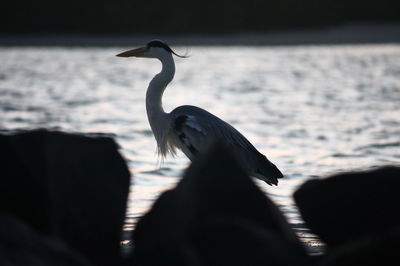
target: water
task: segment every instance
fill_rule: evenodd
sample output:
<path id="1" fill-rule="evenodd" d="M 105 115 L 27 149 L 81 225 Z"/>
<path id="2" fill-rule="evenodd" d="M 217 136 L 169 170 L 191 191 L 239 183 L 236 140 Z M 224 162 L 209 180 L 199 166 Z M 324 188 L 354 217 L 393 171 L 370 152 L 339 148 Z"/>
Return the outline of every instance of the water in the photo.
<path id="1" fill-rule="evenodd" d="M 190 47 L 191 58 L 185 59 L 176 59 L 177 71 L 175 78 L 164 95 L 164 107 L 168 111 L 179 105 L 188 104 L 197 105 L 217 115 L 236 127 L 262 152 L 266 154 L 282 171 L 286 176 L 277 187 L 267 187 L 266 183 L 256 182 L 268 193 L 284 212 L 291 223 L 298 227 L 302 224 L 291 197 L 294 190 L 307 179 L 353 169 L 400 163 L 400 45 L 359 45 L 352 46 L 244 47 Z M 157 60 L 116 58 L 114 55 L 128 48 L 29 48 L 0 48 L 0 129 L 5 130 L 43 127 L 73 132 L 103 132 L 115 136 L 134 176 L 134 184 L 129 202 L 127 229 L 132 229 L 136 221 L 149 207 L 161 192 L 173 186 L 179 179 L 189 162 L 183 155 L 173 158 L 167 158 L 160 168 L 155 151 L 156 146 L 147 121 L 144 103 L 145 91 L 150 80 L 161 68 Z M 320 242 L 305 231 L 298 229 L 302 239 L 311 245 L 318 246 Z M 185 53 L 185 48 L 178 46 L 177 51 Z"/>

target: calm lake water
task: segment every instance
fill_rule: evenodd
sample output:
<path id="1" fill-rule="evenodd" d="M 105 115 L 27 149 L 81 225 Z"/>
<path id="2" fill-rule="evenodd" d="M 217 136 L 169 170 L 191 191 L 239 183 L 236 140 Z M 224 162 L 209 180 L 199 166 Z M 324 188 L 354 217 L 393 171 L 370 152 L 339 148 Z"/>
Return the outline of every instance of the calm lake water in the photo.
<path id="1" fill-rule="evenodd" d="M 303 223 L 293 205 L 292 192 L 305 180 L 338 172 L 375 166 L 400 163 L 400 45 L 357 45 L 349 46 L 242 47 L 189 47 L 190 59 L 176 59 L 176 76 L 164 95 L 164 107 L 168 112 L 178 105 L 193 104 L 208 110 L 236 127 L 262 152 L 283 171 L 286 177 L 277 187 L 269 187 L 265 183 L 257 182 L 276 202 L 293 225 Z M 179 179 L 189 162 L 182 153 L 175 158 L 167 158 L 161 167 L 155 152 L 156 145 L 147 121 L 144 100 L 148 82 L 161 69 L 157 60 L 118 58 L 114 56 L 128 47 L 102 48 L 29 48 L 0 48 L 0 130 L 50 128 L 73 132 L 107 132 L 116 138 L 134 176 L 134 183 L 129 201 L 127 229 L 131 229 L 137 220 L 149 207 L 161 192 L 173 186 Z M 299 230 L 302 239 L 312 246 L 318 246 L 319 242 L 313 236 Z M 177 47 L 178 52 L 185 53 L 187 47 Z"/>

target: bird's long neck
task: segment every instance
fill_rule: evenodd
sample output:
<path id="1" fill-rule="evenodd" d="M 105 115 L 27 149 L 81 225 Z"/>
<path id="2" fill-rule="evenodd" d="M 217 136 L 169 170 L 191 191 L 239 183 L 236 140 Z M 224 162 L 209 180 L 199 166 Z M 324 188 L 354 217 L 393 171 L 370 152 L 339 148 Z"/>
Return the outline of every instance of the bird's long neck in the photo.
<path id="1" fill-rule="evenodd" d="M 158 59 L 162 62 L 162 68 L 161 72 L 156 75 L 151 81 L 148 87 L 146 95 L 146 108 L 148 117 L 151 125 L 152 121 L 151 120 L 156 118 L 165 114 L 164 110 L 162 106 L 162 98 L 164 91 L 169 83 L 171 82 L 174 76 L 175 72 L 175 66 L 174 61 L 172 55 L 169 53 L 162 56 Z"/>
<path id="2" fill-rule="evenodd" d="M 163 93 L 167 86 L 172 80 L 174 76 L 175 72 L 175 66 L 174 61 L 172 55 L 169 53 L 158 58 L 162 64 L 162 68 L 161 72 L 156 75 L 151 81 L 148 87 L 146 95 L 146 107 L 148 119 L 154 135 L 157 142 L 158 152 L 164 158 L 168 152 L 174 153 L 174 149 L 169 148 L 167 141 L 169 131 L 168 126 L 170 125 L 169 120 L 170 118 L 168 114 L 164 112 L 162 105 L 162 99 Z"/>

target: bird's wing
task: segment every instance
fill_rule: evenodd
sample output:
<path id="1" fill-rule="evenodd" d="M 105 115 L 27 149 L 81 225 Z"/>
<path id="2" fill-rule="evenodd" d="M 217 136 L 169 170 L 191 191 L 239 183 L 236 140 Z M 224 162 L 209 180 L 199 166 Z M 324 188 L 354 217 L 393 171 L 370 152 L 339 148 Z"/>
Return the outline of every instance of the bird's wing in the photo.
<path id="1" fill-rule="evenodd" d="M 177 108 L 171 113 L 174 118 L 174 130 L 179 139 L 192 154 L 195 155 L 197 151 L 213 142 L 221 139 L 227 144 L 237 148 L 248 150 L 256 150 L 252 144 L 238 131 L 227 123 L 208 112 L 202 109 L 192 106 L 182 106 Z"/>
<path id="2" fill-rule="evenodd" d="M 207 138 L 207 130 L 203 127 L 200 124 L 194 116 L 188 115 L 179 115 L 174 121 L 174 130 L 179 139 L 184 146 L 183 152 L 191 159 L 196 155 L 200 147 L 206 142 Z M 187 149 L 191 153 L 187 155 Z"/>
<path id="3" fill-rule="evenodd" d="M 284 177 L 279 169 L 254 147 L 243 135 L 230 125 L 212 114 L 200 108 L 192 106 L 182 106 L 173 110 L 171 113 L 173 121 L 173 127 L 174 135 L 178 137 L 181 150 L 192 160 L 195 158 L 198 151 L 208 146 L 215 141 L 222 140 L 226 145 L 230 146 L 232 150 L 240 161 L 241 165 L 252 175 L 270 184 L 278 184 L 277 178 Z"/>

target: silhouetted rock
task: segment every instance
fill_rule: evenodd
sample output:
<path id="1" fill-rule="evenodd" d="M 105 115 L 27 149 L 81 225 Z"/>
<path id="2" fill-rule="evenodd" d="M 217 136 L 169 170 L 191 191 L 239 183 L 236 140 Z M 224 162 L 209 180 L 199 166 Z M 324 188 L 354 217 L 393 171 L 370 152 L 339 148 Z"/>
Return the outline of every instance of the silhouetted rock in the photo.
<path id="1" fill-rule="evenodd" d="M 362 237 L 356 240 L 332 250 L 322 261 L 319 266 L 380 266 L 400 265 L 400 228 L 382 234 L 372 235 L 366 237 Z"/>
<path id="2" fill-rule="evenodd" d="M 30 227 L 11 215 L 0 213 L 0 265 L 20 265 L 65 266 L 77 266 L 90 265 L 88 261 L 80 256 L 61 242 L 55 239 L 50 238 L 33 231 Z"/>
<path id="3" fill-rule="evenodd" d="M 307 259 L 303 249 L 297 244 L 292 243 L 274 228 L 268 228 L 249 219 L 234 217 L 219 217 L 215 216 L 193 226 L 187 234 L 185 243 L 187 252 L 190 256 L 191 263 L 186 263 L 193 266 L 193 262 L 201 262 L 200 265 L 276 265 L 306 265 Z"/>
<path id="4" fill-rule="evenodd" d="M 133 235 L 134 248 L 133 261 L 135 265 L 262 265 L 302 265 L 306 260 L 306 255 L 296 236 L 279 210 L 273 203 L 254 183 L 245 173 L 225 146 L 217 145 L 192 163 L 183 178 L 175 188 L 162 194 L 154 204 L 152 208 L 138 223 Z"/>
<path id="5" fill-rule="evenodd" d="M 339 174 L 325 179 L 317 180 L 311 180 L 302 185 L 294 194 L 295 201 L 299 207 L 302 216 L 306 223 L 313 232 L 320 236 L 322 240 L 330 246 L 335 246 L 343 244 L 363 236 L 386 231 L 392 228 L 400 226 L 400 216 L 397 211 L 400 200 L 400 195 L 397 190 L 400 186 L 400 167 L 384 167 L 372 171 L 347 173 Z"/>
<path id="6" fill-rule="evenodd" d="M 62 239 L 70 246 L 89 257 L 91 261 L 98 265 L 114 264 L 120 258 L 120 243 L 130 182 L 130 175 L 125 162 L 118 152 L 116 143 L 111 139 L 104 137 L 93 137 L 42 130 L 37 130 L 8 136 L 0 136 L 0 157 L 5 163 L 2 170 L 2 177 L 0 181 L 0 210 L 15 214 L 40 232 Z"/>
<path id="7" fill-rule="evenodd" d="M 45 176 L 44 140 L 45 133 L 41 130 L 32 132 L 13 135 L 0 135 L 0 160 L 1 164 L 0 193 L 0 211 L 12 213 L 40 232 L 47 232 L 49 228 L 49 204 L 47 203 L 48 193 L 47 182 Z"/>

